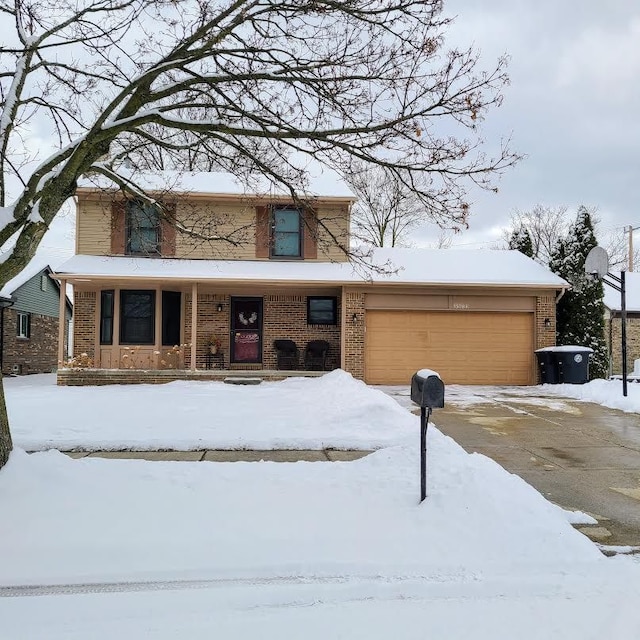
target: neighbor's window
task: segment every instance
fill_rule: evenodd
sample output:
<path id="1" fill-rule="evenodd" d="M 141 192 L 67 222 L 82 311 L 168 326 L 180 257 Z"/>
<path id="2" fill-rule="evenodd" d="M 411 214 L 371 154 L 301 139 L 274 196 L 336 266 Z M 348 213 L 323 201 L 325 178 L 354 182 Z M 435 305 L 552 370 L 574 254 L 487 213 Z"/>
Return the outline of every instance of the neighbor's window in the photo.
<path id="1" fill-rule="evenodd" d="M 120 294 L 120 343 L 141 345 L 154 344 L 155 338 L 155 291 L 139 290 L 122 290 Z"/>
<path id="2" fill-rule="evenodd" d="M 112 345 L 113 341 L 113 327 L 114 305 L 114 290 L 105 290 L 101 292 L 100 321 L 100 344 Z"/>
<path id="3" fill-rule="evenodd" d="M 307 324 L 337 324 L 337 297 L 307 297 Z"/>
<path id="4" fill-rule="evenodd" d="M 46 291 L 48 290 L 48 286 L 49 276 L 45 274 L 42 274 L 40 278 L 40 287 L 41 291 Z"/>
<path id="5" fill-rule="evenodd" d="M 146 255 L 159 253 L 160 249 L 160 212 L 158 206 L 133 200 L 127 202 L 126 209 L 126 228 L 127 232 L 126 245 L 126 253 L 134 255 Z"/>
<path id="6" fill-rule="evenodd" d="M 18 312 L 17 315 L 17 337 L 22 338 L 30 338 L 30 314 Z"/>
<path id="7" fill-rule="evenodd" d="M 272 214 L 272 232 L 271 253 L 272 257 L 302 257 L 302 244 L 301 213 L 299 209 L 293 208 L 274 208 Z"/>

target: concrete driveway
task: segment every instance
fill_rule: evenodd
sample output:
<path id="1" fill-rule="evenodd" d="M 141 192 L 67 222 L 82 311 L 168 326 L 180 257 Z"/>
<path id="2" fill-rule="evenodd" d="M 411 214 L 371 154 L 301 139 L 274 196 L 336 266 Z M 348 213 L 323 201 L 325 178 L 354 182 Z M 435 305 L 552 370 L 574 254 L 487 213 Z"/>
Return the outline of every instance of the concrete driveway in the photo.
<path id="1" fill-rule="evenodd" d="M 551 501 L 567 509 L 583 511 L 598 519 L 598 525 L 577 527 L 594 540 L 605 545 L 625 545 L 640 546 L 640 416 L 580 401 L 544 395 L 542 387 L 468 387 L 452 386 L 446 388 L 446 408 L 434 411 L 434 422 L 442 432 L 450 436 L 469 452 L 479 452 L 493 459 L 507 470 L 520 476 Z M 407 388 L 389 387 L 383 389 L 406 406 L 410 406 Z"/>

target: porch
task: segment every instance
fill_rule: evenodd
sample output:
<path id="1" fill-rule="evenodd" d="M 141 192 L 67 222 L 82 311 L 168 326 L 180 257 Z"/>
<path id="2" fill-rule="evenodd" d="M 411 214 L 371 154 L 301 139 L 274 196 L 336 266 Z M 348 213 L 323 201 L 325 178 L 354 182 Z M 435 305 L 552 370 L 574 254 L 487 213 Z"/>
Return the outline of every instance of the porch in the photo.
<path id="1" fill-rule="evenodd" d="M 343 288 L 313 285 L 284 287 L 192 282 L 159 283 L 135 279 L 130 281 L 107 280 L 94 287 L 83 279 L 74 279 L 75 292 L 74 357 L 68 363 L 59 355 L 59 385 L 137 383 L 157 383 L 181 379 L 220 380 L 232 376 L 246 376 L 272 380 L 295 376 L 317 375 L 343 366 Z M 288 353 L 286 362 L 277 346 L 283 340 L 294 346 L 293 358 Z M 312 346 L 325 345 L 321 358 L 312 359 Z"/>
<path id="2" fill-rule="evenodd" d="M 278 381 L 293 377 L 318 377 L 324 375 L 325 371 L 244 370 L 233 369 L 200 370 L 180 369 L 172 370 L 152 369 L 148 370 L 140 369 L 107 369 L 85 368 L 60 368 L 57 373 L 57 385 L 62 386 L 98 386 L 124 384 L 163 384 L 178 380 L 189 381 L 224 381 L 229 378 L 238 379 L 258 379 L 266 381 Z"/>

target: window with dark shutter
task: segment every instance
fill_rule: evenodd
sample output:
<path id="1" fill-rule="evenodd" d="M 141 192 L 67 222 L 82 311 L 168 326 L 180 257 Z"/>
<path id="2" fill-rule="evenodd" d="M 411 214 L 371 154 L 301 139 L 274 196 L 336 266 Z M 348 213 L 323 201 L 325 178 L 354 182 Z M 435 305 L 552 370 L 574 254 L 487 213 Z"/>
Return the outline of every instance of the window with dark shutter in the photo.
<path id="1" fill-rule="evenodd" d="M 293 208 L 279 208 L 277 207 L 272 210 L 272 229 L 271 252 L 271 257 L 302 257 L 302 234 L 301 213 L 299 209 Z"/>
<path id="2" fill-rule="evenodd" d="M 126 216 L 127 220 L 126 229 L 127 234 L 126 241 L 126 253 L 132 255 L 151 255 L 160 253 L 160 209 L 155 205 L 133 200 L 126 203 Z"/>

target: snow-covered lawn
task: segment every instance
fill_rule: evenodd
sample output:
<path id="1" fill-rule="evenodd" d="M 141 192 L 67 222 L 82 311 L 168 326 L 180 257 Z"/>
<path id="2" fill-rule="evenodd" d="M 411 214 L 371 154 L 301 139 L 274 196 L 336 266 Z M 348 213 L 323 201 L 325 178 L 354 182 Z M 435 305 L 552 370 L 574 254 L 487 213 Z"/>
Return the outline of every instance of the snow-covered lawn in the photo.
<path id="1" fill-rule="evenodd" d="M 580 639 L 600 637 L 628 640 L 640 637 L 640 565 L 630 557 L 607 558 L 568 523 L 569 517 L 520 479 L 480 454 L 470 455 L 434 428 L 429 431 L 428 499 L 419 506 L 419 419 L 382 392 L 368 388 L 340 371 L 324 378 L 263 385 L 258 388 L 186 383 L 147 388 L 58 389 L 44 384 L 31 389 L 33 425 L 26 424 L 28 381 L 8 381 L 8 399 L 14 421 L 18 420 L 17 443 L 87 442 L 86 438 L 106 438 L 98 431 L 108 423 L 105 407 L 128 420 L 106 440 L 128 437 L 139 443 L 156 428 L 159 441 L 189 449 L 209 443 L 244 446 L 300 442 L 302 446 L 390 446 L 350 463 L 205 463 L 88 459 L 73 460 L 53 450 L 29 455 L 17 449 L 0 473 L 0 637 L 10 639 L 146 638 L 150 639 L 232 637 L 379 638 Z M 1 586 L 96 583 L 96 587 L 62 587 L 53 595 L 2 597 L 17 594 Z M 214 429 L 201 416 L 214 408 L 235 423 Z M 139 404 L 153 411 L 153 419 L 135 434 L 136 420 Z M 54 397 L 78 398 L 89 392 L 79 413 Z M 119 591 L 86 595 L 86 589 Z M 153 406 L 144 394 L 158 394 Z M 261 426 L 254 421 L 258 411 L 263 411 Z"/>
<path id="2" fill-rule="evenodd" d="M 30 452 L 49 449 L 70 450 L 172 449 L 179 450 L 218 449 L 376 449 L 400 443 L 414 432 L 414 418 L 404 412 L 399 414 L 381 391 L 374 391 L 342 371 L 336 371 L 319 378 L 295 378 L 279 382 L 265 382 L 256 386 L 234 386 L 220 382 L 178 381 L 162 385 L 139 385 L 88 387 L 56 387 L 54 375 L 33 375 L 5 380 L 8 409 L 15 445 Z"/>

